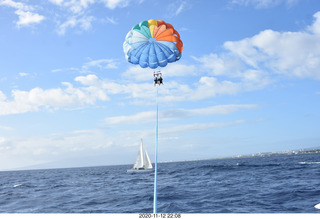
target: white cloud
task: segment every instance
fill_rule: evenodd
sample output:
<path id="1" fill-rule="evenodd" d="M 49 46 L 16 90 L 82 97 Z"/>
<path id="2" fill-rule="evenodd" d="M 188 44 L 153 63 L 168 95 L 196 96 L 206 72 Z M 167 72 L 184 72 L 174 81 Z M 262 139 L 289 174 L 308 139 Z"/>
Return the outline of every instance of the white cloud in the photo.
<path id="1" fill-rule="evenodd" d="M 229 114 L 237 111 L 241 109 L 254 109 L 258 107 L 257 105 L 253 104 L 240 104 L 236 105 L 220 105 L 203 108 L 193 109 L 183 109 L 165 110 L 159 112 L 159 118 L 163 121 L 167 121 L 181 119 L 189 118 L 199 116 L 213 115 L 220 114 Z M 137 124 L 155 122 L 156 112 L 154 111 L 146 111 L 148 112 L 143 112 L 128 116 L 122 116 L 110 117 L 105 119 L 106 123 L 110 125 L 123 124 Z"/>
<path id="2" fill-rule="evenodd" d="M 106 120 L 107 124 L 111 125 L 120 124 L 136 124 L 147 123 L 151 122 L 155 120 L 156 113 L 153 111 L 150 111 L 146 112 L 142 112 L 135 115 L 129 116 L 119 116 L 106 118 Z"/>
<path id="3" fill-rule="evenodd" d="M 315 19 L 314 23 L 310 26 L 308 28 L 309 31 L 312 31 L 310 32 L 316 35 L 320 35 L 320 11 L 318 11 L 318 12 L 313 15 L 313 16 Z"/>
<path id="4" fill-rule="evenodd" d="M 97 60 L 91 60 L 83 65 L 82 68 L 83 71 L 85 71 L 89 69 L 89 68 L 96 67 L 100 69 L 114 69 L 118 68 L 117 64 L 119 64 L 113 59 L 99 59 Z"/>
<path id="5" fill-rule="evenodd" d="M 152 84 L 152 83 L 137 84 L 133 83 L 127 83 L 123 84 L 108 80 L 103 80 L 99 79 L 96 75 L 89 74 L 91 75 L 84 76 L 80 76 L 75 78 L 75 81 L 82 83 L 84 85 L 89 85 L 98 89 L 102 90 L 108 94 L 113 95 L 124 95 L 125 100 L 126 99 L 130 98 L 130 99 L 134 98 L 147 100 L 154 98 L 154 88 Z"/>
<path id="6" fill-rule="evenodd" d="M 21 72 L 20 71 L 19 76 L 24 77 L 29 75 L 29 73 Z"/>
<path id="7" fill-rule="evenodd" d="M 163 103 L 173 102 L 180 101 L 193 101 L 200 100 L 213 97 L 220 94 L 235 94 L 244 90 L 242 83 L 236 83 L 229 81 L 220 81 L 213 77 L 201 77 L 198 83 L 196 83 L 192 86 L 187 85 L 189 84 L 178 83 L 174 81 L 166 82 L 165 80 L 165 86 L 162 86 L 159 91 L 159 101 Z M 130 82 L 123 84 L 107 81 L 101 81 L 102 85 L 101 86 L 110 94 L 122 94 L 127 95 L 127 98 L 133 99 L 139 104 L 139 100 L 143 100 L 143 104 L 150 104 L 147 102 L 154 102 L 155 94 L 155 90 L 152 79 L 151 80 L 149 76 L 150 83 L 134 83 Z"/>
<path id="8" fill-rule="evenodd" d="M 74 29 L 82 31 L 86 31 L 91 29 L 93 21 L 97 20 L 96 15 L 89 15 L 91 10 L 88 10 L 91 5 L 98 4 L 102 4 L 106 7 L 112 10 L 118 7 L 125 7 L 129 5 L 130 0 L 63 0 L 50 0 L 50 2 L 58 6 L 62 9 L 66 11 L 66 13 L 58 18 L 57 33 L 60 35 L 64 35 L 68 29 Z M 117 23 L 114 18 L 107 18 L 107 21 L 113 24 Z M 67 20 L 62 21 L 65 17 Z"/>
<path id="9" fill-rule="evenodd" d="M 176 63 L 169 65 L 162 71 L 164 78 L 164 82 L 165 86 L 161 87 L 159 100 L 163 102 L 188 101 L 195 101 L 214 97 L 217 95 L 227 94 L 229 95 L 236 94 L 240 92 L 249 91 L 263 88 L 265 86 L 271 83 L 271 81 L 262 70 L 245 69 L 241 60 L 235 61 L 230 58 L 229 60 L 221 58 L 221 64 L 217 63 L 217 55 L 211 54 L 208 56 L 204 56 L 196 60 L 200 62 L 197 67 L 194 65 L 187 65 Z M 134 65 L 121 75 L 126 78 L 132 79 L 135 81 L 148 81 L 151 85 L 153 71 L 149 69 L 142 69 Z M 181 82 L 176 82 L 172 79 L 167 81 L 166 79 L 170 77 L 177 77 L 184 78 L 191 77 L 199 81 L 192 84 L 185 84 Z M 216 77 L 208 76 L 196 77 L 207 72 L 211 75 L 220 76 L 222 75 L 230 78 L 230 80 L 221 80 Z M 152 93 L 152 88 L 147 86 L 146 89 L 134 97 L 141 98 L 144 93 Z M 239 71 L 241 66 L 242 64 L 243 72 Z"/>
<path id="10" fill-rule="evenodd" d="M 102 88 L 94 86 L 86 86 L 75 88 L 72 84 L 65 82 L 61 83 L 67 87 L 63 89 L 61 88 L 46 89 L 46 90 L 37 87 L 32 89 L 29 91 L 13 90 L 12 95 L 13 99 L 9 100 L 1 91 L 0 94 L 0 115 L 16 114 L 37 111 L 44 107 L 45 109 L 52 110 L 58 109 L 62 107 L 69 107 L 87 105 L 93 105 L 98 99 L 103 101 L 110 100 L 106 93 Z M 81 83 L 82 81 L 78 81 Z"/>
<path id="11" fill-rule="evenodd" d="M 34 9 L 33 7 L 20 2 L 16 2 L 11 0 L 2 0 L 1 2 L 0 0 L 0 5 L 2 5 L 10 7 L 17 9 L 15 12 L 19 17 L 19 19 L 16 23 L 18 27 L 28 26 L 32 24 L 36 24 L 39 23 L 45 19 L 45 17 L 44 16 L 34 12 L 33 13 Z"/>
<path id="12" fill-rule="evenodd" d="M 78 14 L 83 13 L 86 8 L 88 8 L 89 5 L 94 3 L 96 1 L 94 0 L 73 0 L 69 1 L 64 1 L 65 6 L 69 7 L 69 8 L 73 13 Z"/>
<path id="13" fill-rule="evenodd" d="M 110 17 L 107 17 L 106 20 L 107 22 L 113 24 L 117 24 L 118 23 L 115 18 L 111 17 L 113 18 Z"/>
<path id="14" fill-rule="evenodd" d="M 160 67 L 159 70 L 162 70 L 162 73 L 166 78 L 171 77 L 176 77 L 195 76 L 200 75 L 200 71 L 199 73 L 195 65 L 187 65 L 175 62 L 176 63 L 171 63 L 164 68 L 164 70 L 163 71 Z M 148 81 L 153 80 L 153 72 L 157 71 L 158 69 L 154 70 L 146 68 L 143 69 L 139 66 L 132 66 L 128 68 L 128 70 L 123 73 L 122 76 L 126 78 L 132 79 L 135 81 Z"/>
<path id="15" fill-rule="evenodd" d="M 49 0 L 50 2 L 57 5 L 61 5 L 62 4 L 64 0 Z"/>
<path id="16" fill-rule="evenodd" d="M 273 7 L 278 5 L 282 3 L 284 3 L 288 6 L 290 7 L 297 3 L 300 0 L 232 0 L 231 3 L 231 4 L 236 5 L 251 6 L 251 5 L 258 9 L 263 9 Z"/>
<path id="17" fill-rule="evenodd" d="M 129 4 L 131 0 L 101 0 L 105 5 L 108 8 L 113 10 L 114 9 L 118 7 L 127 7 Z"/>
<path id="18" fill-rule="evenodd" d="M 68 9 L 69 10 L 73 13 L 76 14 L 80 14 L 84 13 L 84 10 L 88 8 L 90 4 L 96 3 L 95 2 L 95 0 L 48 0 L 52 3 L 58 6 L 61 6 Z"/>
<path id="19" fill-rule="evenodd" d="M 198 82 L 191 85 L 176 82 L 172 80 L 168 82 L 164 81 L 165 85 L 159 88 L 159 101 L 163 103 L 182 101 L 195 101 L 214 97 L 218 95 L 226 94 L 230 95 L 245 91 L 255 90 L 256 89 L 261 89 L 262 83 L 261 81 L 256 82 L 252 80 L 249 82 L 244 81 L 242 82 L 234 82 L 226 80 L 220 81 L 216 77 L 202 76 Z M 124 95 L 124 98 L 133 100 L 132 103 L 141 104 L 153 104 L 155 97 L 155 90 L 152 79 L 152 75 L 147 75 L 143 78 L 139 79 L 140 81 L 146 78 L 151 81 L 147 83 L 135 83 L 131 81 L 125 81 L 121 83 L 107 80 L 100 80 L 94 75 L 89 75 L 85 76 L 78 76 L 75 80 L 84 84 L 97 87 L 104 90 L 108 94 L 113 95 L 117 95 L 119 94 Z M 255 73 L 246 72 L 248 78 L 254 78 Z M 145 71 L 149 74 L 151 72 Z"/>
<path id="20" fill-rule="evenodd" d="M 224 43 L 225 52 L 220 54 L 211 54 L 198 58 L 193 58 L 201 63 L 201 70 L 208 72 L 210 75 L 227 77 L 232 81 L 233 85 L 239 85 L 239 91 L 244 90 L 260 89 L 271 83 L 275 78 L 276 75 L 284 75 L 290 77 L 315 79 L 320 81 L 320 73 L 318 69 L 320 69 L 320 39 L 319 35 L 320 31 L 320 11 L 314 15 L 315 19 L 314 23 L 308 27 L 306 31 L 292 32 L 281 32 L 270 30 L 264 30 L 252 37 L 243 39 L 238 41 L 229 41 Z"/>
<path id="21" fill-rule="evenodd" d="M 180 14 L 184 8 L 185 2 L 181 2 L 180 6 L 178 8 L 175 13 L 176 16 Z"/>
<path id="22" fill-rule="evenodd" d="M 37 87 L 28 91 L 18 90 L 11 91 L 11 99 L 7 97 L 4 93 L 0 91 L 0 115 L 4 115 L 22 113 L 43 110 L 56 110 L 67 107 L 83 106 L 95 104 L 97 100 L 106 101 L 110 99 L 109 95 L 117 95 L 117 101 L 130 99 L 131 103 L 140 104 L 154 104 L 155 94 L 155 89 L 152 83 L 140 83 L 124 82 L 123 84 L 108 80 L 102 80 L 92 73 L 88 75 L 75 77 L 74 81 L 79 83 L 80 87 L 76 87 L 68 82 L 62 82 L 63 88 L 58 88 L 44 89 Z M 199 82 L 190 87 L 189 85 L 175 82 L 174 81 L 168 82 L 164 86 L 160 88 L 159 97 L 159 101 L 163 103 L 182 101 L 195 101 L 213 97 L 219 94 L 234 94 L 239 92 L 243 89 L 241 83 L 236 83 L 229 81 L 219 81 L 213 77 L 204 77 L 200 78 Z"/>
<path id="23" fill-rule="evenodd" d="M 162 96 L 158 99 L 163 102 L 187 101 L 193 101 L 205 99 L 215 97 L 216 95 L 227 94 L 234 94 L 238 93 L 242 91 L 242 83 L 237 83 L 230 81 L 224 80 L 226 81 L 220 81 L 214 77 L 210 77 L 204 76 L 199 79 L 199 82 L 195 83 L 192 87 L 188 85 L 174 82 L 166 83 L 161 92 Z"/>
<path id="24" fill-rule="evenodd" d="M 14 128 L 7 126 L 1 126 L 0 124 L 0 129 L 4 130 L 5 131 L 10 131 L 14 130 Z M 1 138 L 0 140 L 0 145 L 1 143 Z"/>
<path id="25" fill-rule="evenodd" d="M 187 5 L 186 1 L 180 0 L 176 1 L 172 1 L 172 3 L 168 4 L 167 9 L 167 17 L 171 18 L 175 16 L 177 16 L 189 6 Z"/>
<path id="26" fill-rule="evenodd" d="M 46 163 L 71 158 L 77 156 L 90 156 L 91 154 L 104 153 L 106 149 L 112 146 L 114 139 L 113 137 L 109 137 L 104 130 L 94 129 L 92 130 L 78 130 L 62 133 L 55 133 L 44 136 L 32 136 L 21 138 L 14 137 L 8 138 L 0 137 L 0 157 L 2 169 L 4 168 L 4 163 L 6 168 L 16 168 L 24 166 Z M 6 163 L 6 159 L 11 162 Z M 23 161 L 20 164 L 19 160 Z M 17 166 L 10 166 L 15 165 Z"/>
<path id="27" fill-rule="evenodd" d="M 0 5 L 3 5 L 11 7 L 16 9 L 25 10 L 33 10 L 33 8 L 32 7 L 20 2 L 16 2 L 12 0 L 1 0 L 0 3 Z"/>
<path id="28" fill-rule="evenodd" d="M 177 125 L 173 127 L 166 129 L 160 130 L 160 134 L 168 136 L 169 135 L 175 135 L 179 133 L 183 133 L 195 131 L 205 130 L 215 128 L 219 128 L 223 127 L 232 126 L 245 123 L 247 121 L 241 120 L 236 120 L 238 121 L 228 122 L 222 122 L 200 123 L 196 123 L 184 125 Z"/>
<path id="29" fill-rule="evenodd" d="M 75 81 L 79 82 L 84 85 L 97 85 L 99 82 L 100 84 L 100 82 L 97 76 L 95 75 L 89 75 L 85 76 L 79 76 L 75 78 Z"/>
<path id="30" fill-rule="evenodd" d="M 14 12 L 18 15 L 19 15 L 19 22 L 18 20 L 17 25 L 18 27 L 23 26 L 27 26 L 34 23 L 40 23 L 45 17 L 36 13 L 35 13 L 28 11 L 18 10 Z"/>
<path id="31" fill-rule="evenodd" d="M 193 59 L 201 63 L 201 67 L 203 71 L 209 72 L 210 75 L 218 76 L 221 75 L 227 75 L 231 76 L 244 69 L 244 67 L 241 61 L 232 57 L 222 54 L 220 56 L 216 54 L 208 54 L 210 55 L 205 55 L 201 57 L 193 57 Z"/>
<path id="32" fill-rule="evenodd" d="M 77 28 L 77 30 L 84 31 L 85 31 L 89 30 L 92 26 L 92 24 L 91 23 L 96 19 L 92 16 L 84 16 L 79 18 L 78 16 L 73 16 L 69 18 L 63 23 L 58 25 L 57 32 L 60 35 L 64 35 L 69 28 Z"/>
<path id="33" fill-rule="evenodd" d="M 79 32 L 89 30 L 92 26 L 92 21 L 98 20 L 95 15 L 90 15 L 90 6 L 97 4 L 104 5 L 107 9 L 113 10 L 119 8 L 127 7 L 132 0 L 49 0 L 49 2 L 55 5 L 60 8 L 62 13 L 56 14 L 55 19 L 57 26 L 56 32 L 60 35 L 64 35 L 69 28 L 74 29 Z M 15 14 L 18 15 L 19 19 L 16 23 L 17 27 L 24 27 L 29 26 L 33 24 L 37 24 L 48 18 L 40 14 L 35 12 L 35 7 L 22 2 L 18 2 L 11 0 L 0 0 L 0 5 L 10 7 L 16 9 Z M 116 24 L 116 19 L 108 17 L 106 19 L 108 23 Z"/>
<path id="34" fill-rule="evenodd" d="M 134 80 L 135 81 L 148 81 L 153 80 L 153 70 L 146 68 L 142 68 L 139 66 L 131 66 L 121 75 L 125 77 L 125 78 L 129 78 Z"/>
<path id="35" fill-rule="evenodd" d="M 0 92 L 0 102 L 3 101 L 5 101 L 7 98 L 5 94 L 1 91 Z"/>
<path id="36" fill-rule="evenodd" d="M 115 59 L 100 59 L 94 60 L 90 58 L 88 58 L 89 61 L 83 64 L 80 68 L 76 67 L 62 68 L 61 69 L 59 68 L 51 70 L 51 72 L 59 72 L 70 71 L 83 74 L 85 73 L 89 73 L 91 74 L 96 73 L 94 72 L 98 70 L 101 71 L 108 69 L 117 69 L 119 65 L 119 62 Z"/>
<path id="37" fill-rule="evenodd" d="M 320 39 L 318 35 L 305 32 L 285 32 L 281 33 L 276 31 L 269 30 L 265 30 L 251 38 L 248 38 L 240 41 L 226 42 L 224 45 L 231 53 L 239 58 L 252 69 L 262 70 L 266 69 L 270 73 L 275 73 L 302 78 L 309 78 L 320 79 L 320 74 L 318 70 L 320 67 Z"/>
<path id="38" fill-rule="evenodd" d="M 106 7 L 112 10 L 118 7 L 122 8 L 123 7 L 127 7 L 129 4 L 131 0 L 48 0 L 52 3 L 58 6 L 60 6 L 68 9 L 68 10 L 74 14 L 81 14 L 85 13 L 87 8 L 91 5 L 95 4 L 99 4 L 101 3 L 105 5 L 105 7 Z"/>

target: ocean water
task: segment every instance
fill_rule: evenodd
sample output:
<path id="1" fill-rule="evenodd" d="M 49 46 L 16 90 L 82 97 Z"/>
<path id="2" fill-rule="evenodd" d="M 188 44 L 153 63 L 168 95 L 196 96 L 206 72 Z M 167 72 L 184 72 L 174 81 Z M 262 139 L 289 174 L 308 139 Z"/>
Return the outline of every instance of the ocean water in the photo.
<path id="1" fill-rule="evenodd" d="M 259 157 L 167 163 L 158 163 L 158 213 L 320 213 L 314 206 L 320 202 L 320 153 L 316 154 L 283 155 L 267 157 Z M 134 174 L 125 173 L 132 165 L 121 165 L 119 166 L 108 166 L 81 168 L 17 171 L 10 171 L 0 172 L 0 213 L 153 213 L 153 172 Z"/>

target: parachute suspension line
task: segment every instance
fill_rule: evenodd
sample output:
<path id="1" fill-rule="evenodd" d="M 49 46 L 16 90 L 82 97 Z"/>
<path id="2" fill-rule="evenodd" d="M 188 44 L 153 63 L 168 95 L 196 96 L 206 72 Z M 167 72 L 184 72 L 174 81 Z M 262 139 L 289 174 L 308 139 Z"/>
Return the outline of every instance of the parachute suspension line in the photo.
<path id="1" fill-rule="evenodd" d="M 153 209 L 153 213 L 156 214 L 157 212 L 157 161 L 158 143 L 158 86 L 156 85 L 160 85 L 163 84 L 161 75 L 162 75 L 160 71 L 156 72 L 158 73 L 154 73 L 154 84 L 157 88 L 156 89 L 156 124 L 155 143 L 155 165 L 154 184 L 154 196 Z"/>

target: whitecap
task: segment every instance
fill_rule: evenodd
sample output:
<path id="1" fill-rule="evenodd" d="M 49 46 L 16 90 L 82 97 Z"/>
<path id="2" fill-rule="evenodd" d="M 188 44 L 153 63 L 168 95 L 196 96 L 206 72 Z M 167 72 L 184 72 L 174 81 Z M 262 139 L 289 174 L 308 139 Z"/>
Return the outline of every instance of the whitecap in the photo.
<path id="1" fill-rule="evenodd" d="M 320 162 L 297 162 L 300 164 L 320 164 Z"/>

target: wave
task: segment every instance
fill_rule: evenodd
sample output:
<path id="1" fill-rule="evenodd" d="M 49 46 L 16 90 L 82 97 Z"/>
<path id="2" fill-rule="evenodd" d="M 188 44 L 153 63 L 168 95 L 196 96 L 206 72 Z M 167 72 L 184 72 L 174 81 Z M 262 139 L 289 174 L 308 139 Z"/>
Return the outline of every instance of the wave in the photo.
<path id="1" fill-rule="evenodd" d="M 257 164 L 239 163 L 235 163 L 237 164 L 227 165 L 204 165 L 196 167 L 191 168 L 191 170 L 198 169 L 202 170 L 209 169 L 222 170 L 238 168 L 244 167 L 251 168 L 271 167 L 276 167 L 282 165 L 279 163 L 275 163 L 261 164 Z"/>
<path id="2" fill-rule="evenodd" d="M 320 164 L 320 162 L 297 162 L 300 164 Z"/>
<path id="3" fill-rule="evenodd" d="M 190 168 L 190 170 L 194 170 L 195 168 L 195 170 L 202 169 L 220 169 L 231 168 L 235 166 L 233 165 L 203 165 L 201 166 Z"/>
<path id="4" fill-rule="evenodd" d="M 260 164 L 253 164 L 241 163 L 237 163 L 236 166 L 240 166 L 251 167 L 267 167 L 280 166 L 280 163 L 276 163 Z"/>

